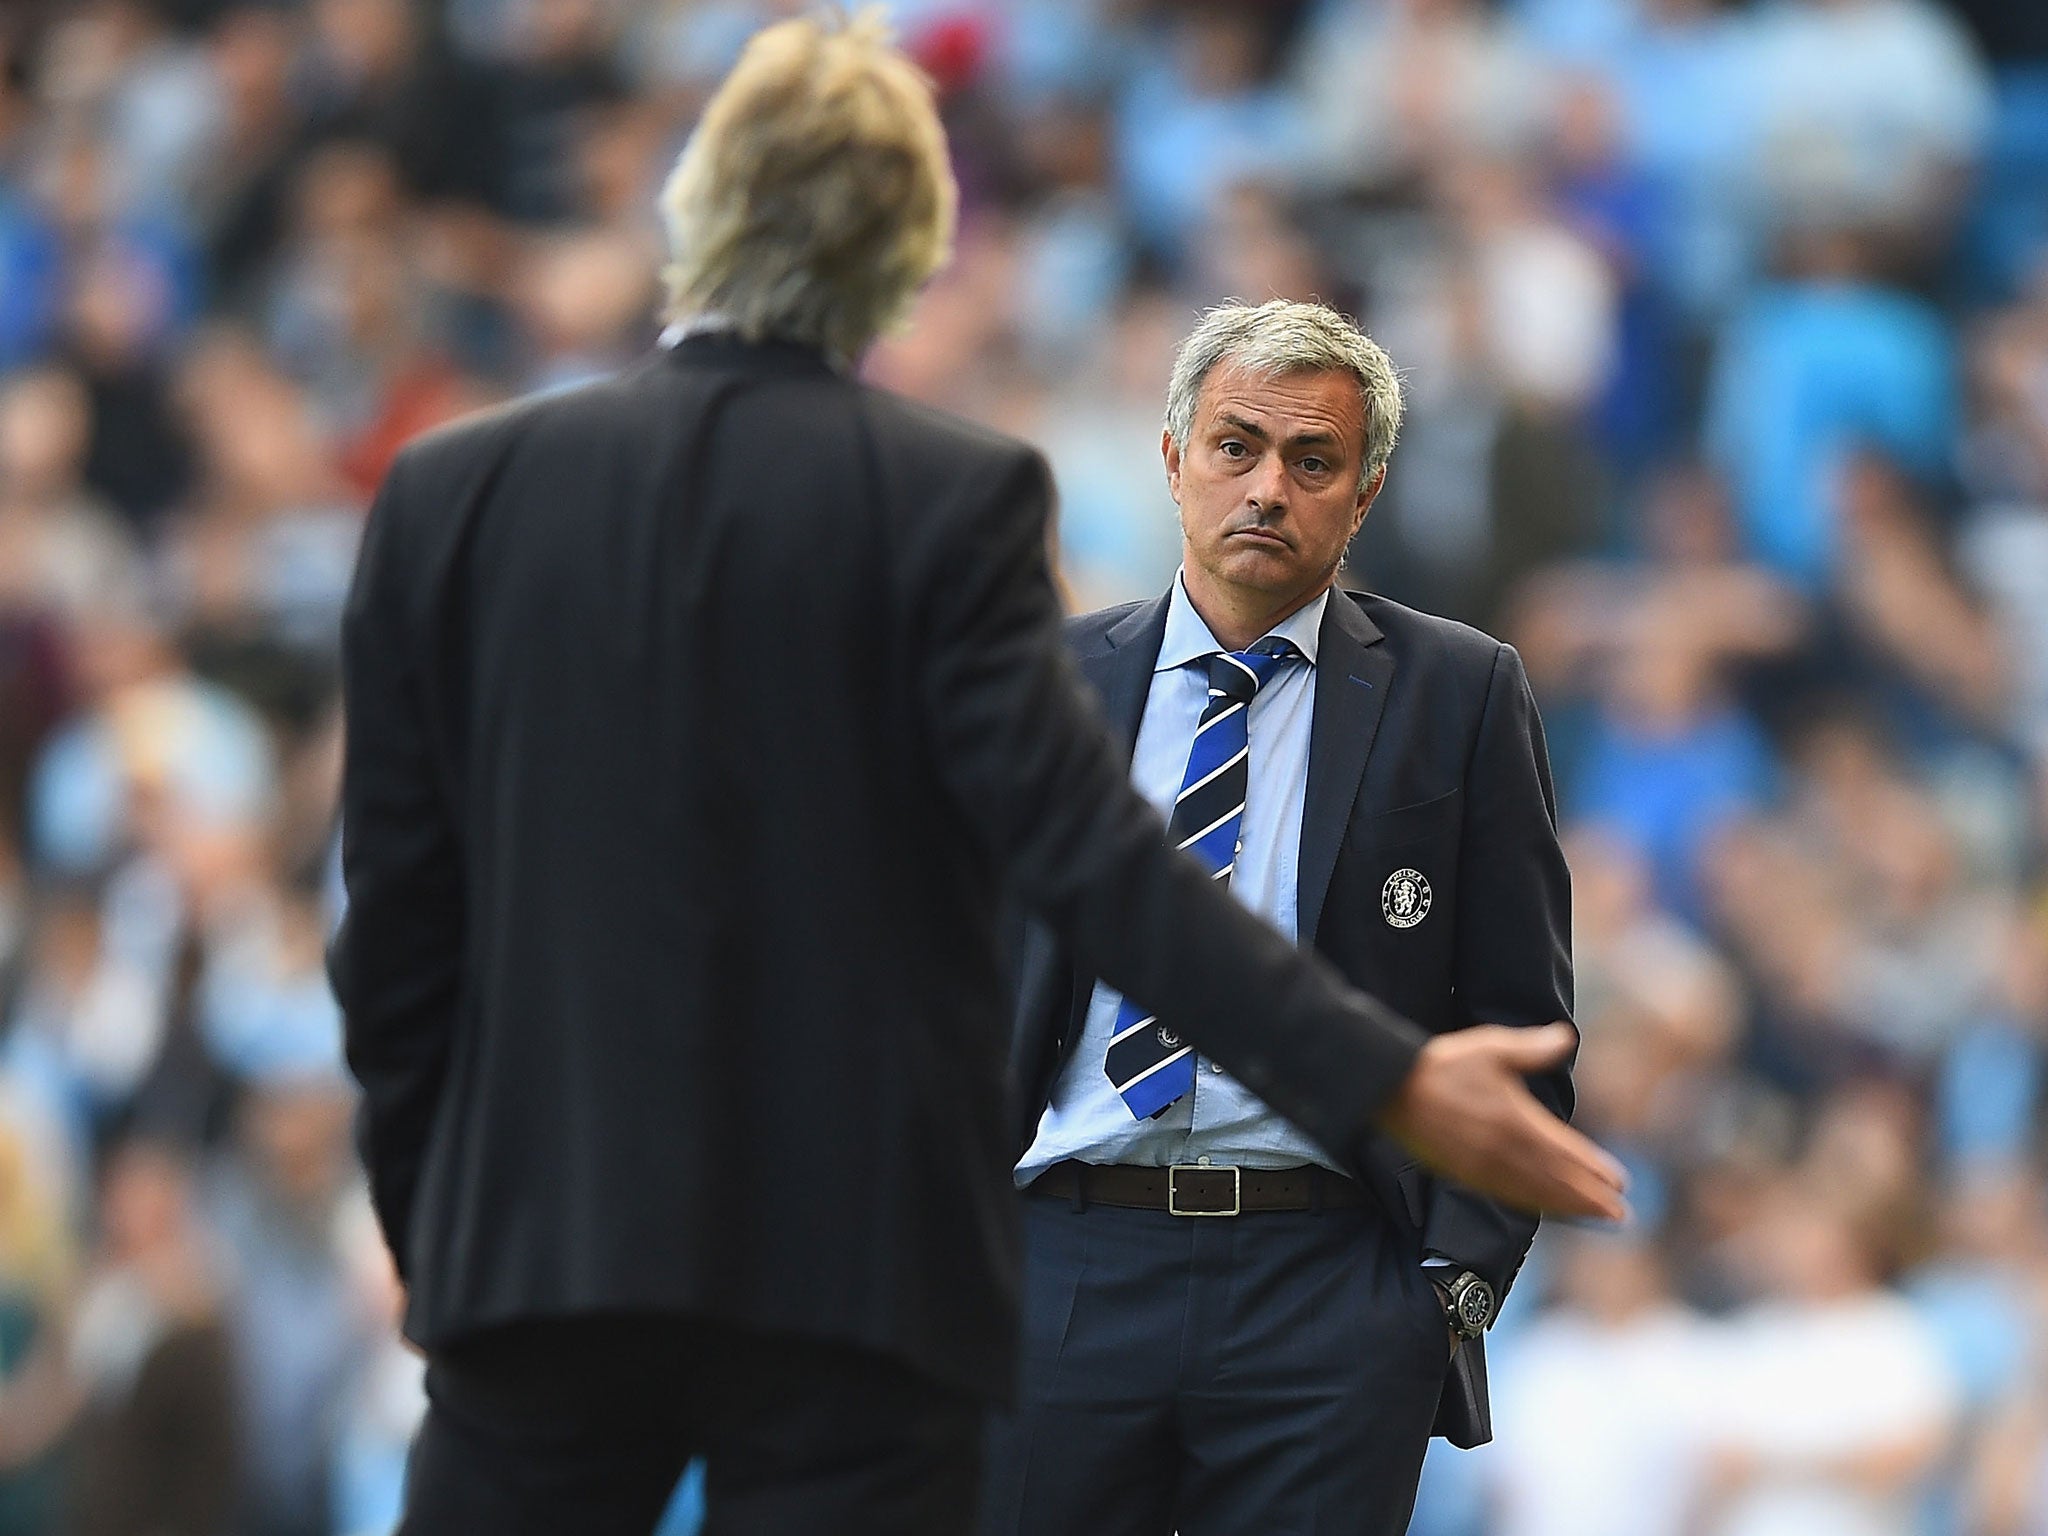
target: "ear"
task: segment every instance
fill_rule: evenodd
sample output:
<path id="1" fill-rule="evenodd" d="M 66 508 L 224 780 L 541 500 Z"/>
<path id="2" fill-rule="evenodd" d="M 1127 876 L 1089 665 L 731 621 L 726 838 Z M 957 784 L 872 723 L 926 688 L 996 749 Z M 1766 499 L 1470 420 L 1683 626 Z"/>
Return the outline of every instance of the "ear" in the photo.
<path id="1" fill-rule="evenodd" d="M 1354 519 L 1351 533 L 1355 537 L 1383 485 L 1388 467 L 1384 463 L 1371 480 L 1359 494 L 1354 509 Z"/>
<path id="2" fill-rule="evenodd" d="M 1176 505 L 1181 501 L 1181 474 L 1182 458 L 1180 450 L 1169 431 L 1162 429 L 1161 448 L 1169 492 Z"/>

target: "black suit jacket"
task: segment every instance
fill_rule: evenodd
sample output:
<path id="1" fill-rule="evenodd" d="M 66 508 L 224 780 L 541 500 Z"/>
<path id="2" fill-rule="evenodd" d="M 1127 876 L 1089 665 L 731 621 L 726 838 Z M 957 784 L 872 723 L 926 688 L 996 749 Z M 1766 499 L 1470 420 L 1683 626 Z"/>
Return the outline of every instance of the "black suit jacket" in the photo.
<path id="1" fill-rule="evenodd" d="M 1298 873 L 1298 932 L 1349 979 L 1434 1033 L 1476 1022 L 1535 1025 L 1572 1016 L 1569 879 L 1556 834 L 1554 798 L 1540 721 L 1517 653 L 1476 630 L 1371 595 L 1333 591 L 1321 629 Z M 1384 1138 L 1370 1138 L 1345 1165 L 1377 1193 L 1389 1216 L 1424 1251 L 1448 1257 L 1489 1279 L 1504 1296 L 1534 1239 L 1536 1221 L 1430 1177 Z M 1021 1114 L 1013 1132 L 1018 1155 L 1028 1146 L 1065 1058 L 1079 1037 L 1095 976 L 1053 932 L 1033 924 L 1024 937 L 1013 1057 Z M 1066 634 L 1083 673 L 1101 697 L 1128 766 L 1164 634 L 1168 597 L 1071 619 Z M 1490 1437 L 1483 1346 L 1461 1346 L 1440 1409 L 1437 1432 L 1464 1446 Z M 1402 869 L 1421 873 L 1431 892 L 1427 914 L 1406 928 L 1389 921 L 1382 903 L 1389 878 Z M 1537 1095 L 1563 1116 L 1573 1104 L 1568 1068 L 1535 1079 Z"/>
<path id="2" fill-rule="evenodd" d="M 1018 1253 L 1004 1071 L 1009 999 L 995 912 L 1006 881 L 1099 970 L 1181 1020 L 1184 1031 L 1332 1149 L 1356 1152 L 1420 1046 L 1416 1029 L 1296 956 L 1162 842 L 1065 656 L 1046 560 L 1047 473 L 1027 447 L 848 380 L 800 348 L 699 337 L 594 387 L 519 404 L 431 435 L 401 454 L 372 511 L 344 624 L 344 862 L 351 905 L 329 961 L 363 1098 L 361 1141 L 382 1226 L 409 1286 L 408 1333 L 430 1346 L 508 1319 L 644 1308 L 835 1338 L 887 1352 L 972 1393 L 1001 1398 L 1012 1386 Z"/>

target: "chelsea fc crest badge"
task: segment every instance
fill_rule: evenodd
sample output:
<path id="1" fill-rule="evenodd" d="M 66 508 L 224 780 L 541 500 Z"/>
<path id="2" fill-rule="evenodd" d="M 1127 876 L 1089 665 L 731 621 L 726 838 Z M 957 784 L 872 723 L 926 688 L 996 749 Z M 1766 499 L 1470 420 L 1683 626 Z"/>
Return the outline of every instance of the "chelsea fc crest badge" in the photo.
<path id="1" fill-rule="evenodd" d="M 1420 872 L 1411 868 L 1402 868 L 1391 874 L 1382 887 L 1382 911 L 1387 923 L 1398 929 L 1412 928 L 1423 920 L 1430 911 L 1433 895 L 1429 882 Z"/>

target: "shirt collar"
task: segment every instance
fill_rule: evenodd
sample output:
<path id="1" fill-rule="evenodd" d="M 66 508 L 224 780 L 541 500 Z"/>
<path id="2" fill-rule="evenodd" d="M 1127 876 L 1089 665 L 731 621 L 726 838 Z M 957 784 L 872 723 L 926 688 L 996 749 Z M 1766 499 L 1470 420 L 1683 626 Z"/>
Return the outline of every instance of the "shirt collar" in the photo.
<path id="1" fill-rule="evenodd" d="M 1223 650 L 1188 598 L 1182 574 L 1177 573 L 1172 587 L 1160 652 L 1155 665 L 1155 672 L 1173 670 Z M 1321 629 L 1331 590 L 1327 589 L 1268 632 L 1268 636 L 1286 639 L 1296 647 L 1311 666 L 1316 663 Z"/>
<path id="2" fill-rule="evenodd" d="M 738 321 L 721 311 L 706 310 L 689 317 L 668 323 L 659 334 L 656 345 L 663 350 L 672 350 L 685 341 L 708 337 L 745 340 Z M 761 343 L 792 347 L 822 356 L 829 366 L 842 373 L 854 372 L 854 363 L 834 356 L 817 344 L 772 335 L 756 339 Z"/>
<path id="3" fill-rule="evenodd" d="M 715 334 L 737 334 L 737 323 L 719 311 L 706 310 L 684 319 L 669 322 L 658 337 L 658 345 L 666 350 L 693 336 Z"/>

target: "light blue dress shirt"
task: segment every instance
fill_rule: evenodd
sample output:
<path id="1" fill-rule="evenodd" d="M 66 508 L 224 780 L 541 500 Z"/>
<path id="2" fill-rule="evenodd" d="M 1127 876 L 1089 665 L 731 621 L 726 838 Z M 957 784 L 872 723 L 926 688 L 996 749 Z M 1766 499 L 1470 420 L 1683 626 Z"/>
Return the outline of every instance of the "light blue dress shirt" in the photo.
<path id="1" fill-rule="evenodd" d="M 1203 1160 L 1259 1168 L 1333 1164 L 1323 1151 L 1214 1062 L 1198 1059 L 1194 1089 L 1155 1119 L 1137 1121 L 1111 1085 L 1103 1066 L 1122 996 L 1098 982 L 1087 1010 L 1082 1037 L 1061 1070 L 1033 1142 L 1015 1172 L 1020 1187 L 1060 1160 L 1159 1166 Z M 1297 874 L 1311 736 L 1320 628 L 1330 596 L 1327 591 L 1269 632 L 1294 644 L 1303 657 L 1278 671 L 1258 692 L 1249 710 L 1248 786 L 1240 852 L 1229 884 L 1233 895 L 1290 939 L 1297 938 Z M 1133 786 L 1165 817 L 1179 792 L 1192 740 L 1206 704 L 1208 681 L 1203 659 L 1224 649 L 1197 613 L 1177 575 L 1132 761 Z"/>

